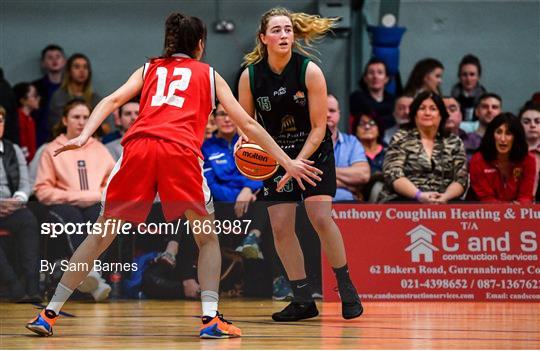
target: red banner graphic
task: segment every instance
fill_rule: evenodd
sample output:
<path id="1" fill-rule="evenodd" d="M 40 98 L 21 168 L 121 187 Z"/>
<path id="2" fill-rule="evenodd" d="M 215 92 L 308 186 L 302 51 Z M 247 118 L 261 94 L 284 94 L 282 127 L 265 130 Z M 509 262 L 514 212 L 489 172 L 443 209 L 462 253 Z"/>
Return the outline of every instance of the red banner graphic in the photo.
<path id="1" fill-rule="evenodd" d="M 540 301 L 540 263 L 539 256 L 540 234 L 540 205 L 532 205 L 527 207 L 510 205 L 388 205 L 336 204 L 333 209 L 333 216 L 341 231 L 344 239 L 351 276 L 362 299 L 370 301 Z M 323 291 L 325 301 L 339 301 L 335 277 L 323 254 Z"/>

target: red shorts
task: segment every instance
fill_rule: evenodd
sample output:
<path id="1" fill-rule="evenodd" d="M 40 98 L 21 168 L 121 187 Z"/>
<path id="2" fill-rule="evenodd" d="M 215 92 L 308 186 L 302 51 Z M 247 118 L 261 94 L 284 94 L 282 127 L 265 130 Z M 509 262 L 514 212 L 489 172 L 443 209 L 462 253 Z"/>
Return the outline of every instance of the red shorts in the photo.
<path id="1" fill-rule="evenodd" d="M 191 209 L 201 215 L 206 215 L 214 212 L 210 190 L 203 175 L 203 161 L 191 150 L 179 144 L 161 139 L 147 138 L 133 139 L 125 145 L 122 156 L 114 167 L 104 191 L 102 205 L 102 215 L 107 218 L 116 218 L 131 222 L 140 223 L 145 222 L 155 198 L 159 194 L 165 218 L 168 222 L 181 218 L 186 210 Z"/>

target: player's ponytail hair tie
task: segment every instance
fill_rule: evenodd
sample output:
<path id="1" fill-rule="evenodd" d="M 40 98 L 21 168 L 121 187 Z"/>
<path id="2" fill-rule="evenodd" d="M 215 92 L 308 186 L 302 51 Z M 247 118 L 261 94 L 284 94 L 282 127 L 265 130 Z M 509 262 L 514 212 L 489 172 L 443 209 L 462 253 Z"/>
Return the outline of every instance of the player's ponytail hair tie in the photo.
<path id="1" fill-rule="evenodd" d="M 338 20 L 338 18 L 327 18 L 316 15 L 311 15 L 304 13 L 293 13 L 284 8 L 273 8 L 265 13 L 262 17 L 259 29 L 256 36 L 256 45 L 251 52 L 244 56 L 244 65 L 254 64 L 260 61 L 267 56 L 267 51 L 266 46 L 260 41 L 260 34 L 266 33 L 268 22 L 272 17 L 281 16 L 286 16 L 292 21 L 295 38 L 294 46 L 299 52 L 311 58 L 316 58 L 312 51 L 318 51 L 312 46 L 316 41 L 324 37 L 326 33 L 330 31 Z"/>

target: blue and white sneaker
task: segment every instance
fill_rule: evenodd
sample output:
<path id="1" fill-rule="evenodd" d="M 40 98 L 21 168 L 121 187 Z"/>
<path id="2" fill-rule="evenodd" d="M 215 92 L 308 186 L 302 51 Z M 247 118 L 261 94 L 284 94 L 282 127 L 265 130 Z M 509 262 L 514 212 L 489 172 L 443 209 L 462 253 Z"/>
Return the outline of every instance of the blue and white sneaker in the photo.
<path id="1" fill-rule="evenodd" d="M 253 231 L 247 235 L 242 242 L 240 246 L 237 247 L 235 251 L 241 253 L 244 258 L 249 259 L 264 259 L 261 249 L 260 251 L 260 245 L 261 241 L 260 236 L 257 236 Z"/>
<path id="2" fill-rule="evenodd" d="M 283 275 L 274 279 L 273 284 L 273 299 L 275 300 L 282 301 L 286 300 L 287 301 L 292 300 L 293 296 L 293 292 L 289 282 Z"/>

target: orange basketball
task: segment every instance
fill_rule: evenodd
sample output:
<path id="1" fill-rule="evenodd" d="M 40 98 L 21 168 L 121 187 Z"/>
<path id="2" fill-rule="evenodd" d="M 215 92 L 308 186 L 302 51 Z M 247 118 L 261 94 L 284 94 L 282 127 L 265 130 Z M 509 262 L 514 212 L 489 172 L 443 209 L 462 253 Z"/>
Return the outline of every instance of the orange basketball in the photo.
<path id="1" fill-rule="evenodd" d="M 235 162 L 237 167 L 242 174 L 252 180 L 264 180 L 272 176 L 278 169 L 279 165 L 273 157 L 259 146 L 251 143 L 246 143 L 239 147 L 235 153 Z"/>

